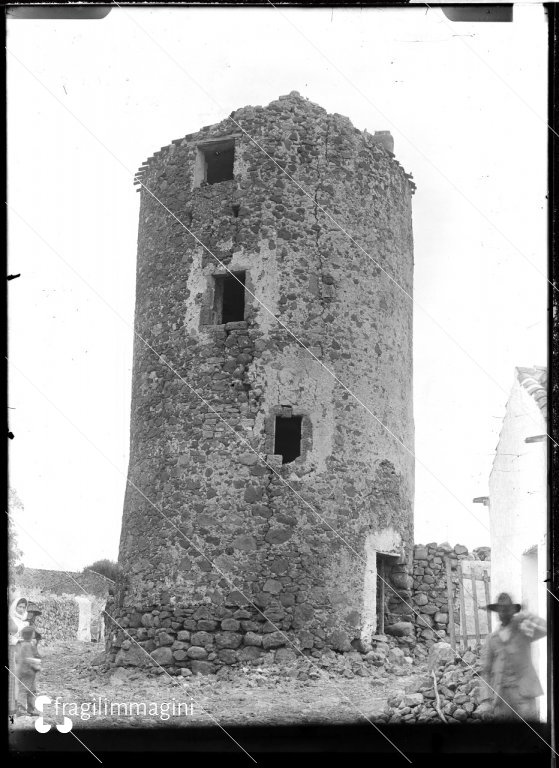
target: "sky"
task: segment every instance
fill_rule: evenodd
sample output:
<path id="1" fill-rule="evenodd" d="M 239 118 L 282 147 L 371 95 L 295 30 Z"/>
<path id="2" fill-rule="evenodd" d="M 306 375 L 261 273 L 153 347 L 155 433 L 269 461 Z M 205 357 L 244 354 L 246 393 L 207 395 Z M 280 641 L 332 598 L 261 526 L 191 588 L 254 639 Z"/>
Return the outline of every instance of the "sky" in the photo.
<path id="1" fill-rule="evenodd" d="M 100 558 L 117 558 L 128 458 L 136 249 L 139 197 L 132 183 L 135 171 L 148 156 L 177 138 L 224 119 L 232 110 L 247 105 L 263 105 L 294 90 L 330 111 L 348 116 L 358 129 L 392 131 L 396 156 L 418 185 L 413 204 L 415 263 L 414 308 L 414 390 L 416 478 L 415 542 L 447 541 L 472 547 L 490 544 L 486 507 L 471 500 L 487 494 L 488 478 L 515 366 L 546 365 L 547 319 L 546 181 L 547 31 L 544 9 L 538 5 L 514 5 L 514 23 L 452 23 L 437 9 L 115 8 L 104 20 L 7 21 L 9 271 L 22 276 L 9 282 L 9 373 L 10 481 L 24 507 L 15 520 L 26 566 L 77 571 Z"/>

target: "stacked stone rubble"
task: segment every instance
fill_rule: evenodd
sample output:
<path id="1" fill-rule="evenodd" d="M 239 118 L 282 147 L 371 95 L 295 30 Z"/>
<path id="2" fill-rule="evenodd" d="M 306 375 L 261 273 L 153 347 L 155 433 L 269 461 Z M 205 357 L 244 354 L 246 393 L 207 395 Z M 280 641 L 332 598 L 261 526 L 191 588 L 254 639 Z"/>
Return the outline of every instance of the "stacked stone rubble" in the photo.
<path id="1" fill-rule="evenodd" d="M 380 720 L 389 723 L 412 723 L 443 722 L 442 714 L 446 723 L 480 722 L 489 719 L 491 715 L 491 708 L 488 697 L 488 690 L 480 676 L 482 670 L 479 652 L 468 651 L 461 654 L 461 658 L 455 655 L 448 643 L 437 643 L 431 652 L 435 658 L 431 662 L 430 667 L 435 671 L 436 687 L 431 673 L 427 674 L 401 692 L 390 698 Z"/>

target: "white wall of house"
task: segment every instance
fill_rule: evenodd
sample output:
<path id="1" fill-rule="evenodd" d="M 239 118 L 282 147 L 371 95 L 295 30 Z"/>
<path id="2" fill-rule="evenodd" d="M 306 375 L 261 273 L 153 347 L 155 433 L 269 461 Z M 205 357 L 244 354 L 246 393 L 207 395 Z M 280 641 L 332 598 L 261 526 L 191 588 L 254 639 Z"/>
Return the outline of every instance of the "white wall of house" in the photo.
<path id="1" fill-rule="evenodd" d="M 92 601 L 89 597 L 83 596 L 75 596 L 79 609 L 79 620 L 77 634 L 77 639 L 84 642 L 91 642 L 91 629 L 92 607 Z"/>
<path id="2" fill-rule="evenodd" d="M 489 508 L 491 543 L 491 590 L 493 599 L 501 592 L 509 592 L 516 602 L 521 602 L 526 609 L 546 619 L 546 579 L 547 477 L 547 441 L 526 443 L 525 438 L 547 434 L 546 420 L 535 400 L 516 378 L 508 402 L 489 482 Z M 542 639 L 533 644 L 533 656 L 544 691 L 546 687 L 546 640 Z M 545 704 L 545 695 L 541 701 L 543 715 Z"/>

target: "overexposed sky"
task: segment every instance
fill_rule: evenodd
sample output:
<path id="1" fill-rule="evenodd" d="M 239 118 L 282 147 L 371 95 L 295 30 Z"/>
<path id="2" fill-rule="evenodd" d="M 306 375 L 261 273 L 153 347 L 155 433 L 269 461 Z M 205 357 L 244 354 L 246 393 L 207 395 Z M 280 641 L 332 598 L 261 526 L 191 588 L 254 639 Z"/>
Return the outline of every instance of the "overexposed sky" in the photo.
<path id="1" fill-rule="evenodd" d="M 241 105 L 264 105 L 294 89 L 331 112 L 347 115 L 358 129 L 392 131 L 397 157 L 418 184 L 413 203 L 415 248 L 414 395 L 416 435 L 416 542 L 449 540 L 472 547 L 489 543 L 487 508 L 470 502 L 484 494 L 515 365 L 545 364 L 547 311 L 546 190 L 547 29 L 543 7 L 536 5 L 514 6 L 514 23 L 452 23 L 437 9 L 126 8 L 113 10 L 104 20 L 8 21 L 8 116 L 9 270 L 22 276 L 9 284 L 10 426 L 10 479 L 24 505 L 19 536 L 26 566 L 78 569 L 102 557 L 116 559 L 127 468 L 138 203 L 132 176 L 146 158 L 175 139 L 221 120 Z"/>

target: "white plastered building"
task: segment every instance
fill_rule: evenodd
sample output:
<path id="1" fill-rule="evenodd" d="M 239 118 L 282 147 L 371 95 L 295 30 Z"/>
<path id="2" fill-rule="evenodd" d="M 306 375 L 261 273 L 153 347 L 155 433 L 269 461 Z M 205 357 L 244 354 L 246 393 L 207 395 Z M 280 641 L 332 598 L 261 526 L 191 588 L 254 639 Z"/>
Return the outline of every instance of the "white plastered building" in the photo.
<path id="1" fill-rule="evenodd" d="M 547 437 L 547 369 L 543 367 L 517 367 L 498 442 L 489 481 L 489 509 L 491 544 L 491 589 L 493 600 L 501 592 L 507 592 L 526 609 L 545 619 L 547 618 L 547 506 L 548 502 Z M 533 643 L 533 660 L 543 688 L 546 690 L 547 667 L 546 638 Z M 546 695 L 540 698 L 542 720 L 546 712 Z"/>

